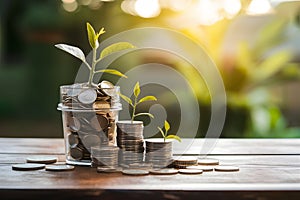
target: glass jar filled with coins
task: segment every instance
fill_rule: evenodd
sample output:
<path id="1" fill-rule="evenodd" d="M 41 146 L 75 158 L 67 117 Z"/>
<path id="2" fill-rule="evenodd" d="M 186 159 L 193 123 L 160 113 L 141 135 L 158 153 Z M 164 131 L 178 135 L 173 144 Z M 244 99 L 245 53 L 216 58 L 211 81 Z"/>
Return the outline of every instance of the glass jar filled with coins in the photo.
<path id="1" fill-rule="evenodd" d="M 116 123 L 118 120 L 118 116 L 119 112 L 122 108 L 119 96 L 119 86 L 115 86 L 107 81 L 103 81 L 97 85 L 90 87 L 83 83 L 77 83 L 72 85 L 60 86 L 60 96 L 61 100 L 57 109 L 62 111 L 63 128 L 65 143 L 66 157 L 66 161 L 68 164 L 83 165 L 91 165 L 91 151 L 92 147 L 97 147 L 116 146 Z"/>

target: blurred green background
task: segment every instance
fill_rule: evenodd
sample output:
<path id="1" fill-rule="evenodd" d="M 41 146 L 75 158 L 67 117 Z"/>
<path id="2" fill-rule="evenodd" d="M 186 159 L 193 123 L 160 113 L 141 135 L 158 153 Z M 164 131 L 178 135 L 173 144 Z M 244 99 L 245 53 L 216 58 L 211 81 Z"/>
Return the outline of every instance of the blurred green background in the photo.
<path id="1" fill-rule="evenodd" d="M 73 83 L 78 69 L 81 63 L 76 59 L 56 49 L 53 44 L 64 43 L 80 46 L 85 52 L 89 52 L 89 47 L 85 26 L 87 20 L 97 29 L 104 26 L 106 30 L 103 39 L 110 37 L 122 31 L 134 28 L 151 26 L 168 28 L 182 32 L 202 45 L 217 65 L 224 80 L 228 100 L 226 121 L 222 137 L 300 137 L 300 10 L 300 1 L 260 0 L 128 0 L 103 1 L 99 0 L 29 0 L 25 1 L 13 0 L 0 0 L 1 15 L 0 32 L 0 57 L 1 61 L 0 70 L 0 137 L 62 137 L 61 113 L 55 109 L 59 100 L 59 86 Z M 136 64 L 157 61 L 175 68 L 187 77 L 196 91 L 202 116 L 198 136 L 204 136 L 210 115 L 209 107 L 210 97 L 201 79 L 188 64 L 167 54 L 145 53 L 142 58 L 136 59 Z M 130 59 L 120 59 L 123 65 Z"/>

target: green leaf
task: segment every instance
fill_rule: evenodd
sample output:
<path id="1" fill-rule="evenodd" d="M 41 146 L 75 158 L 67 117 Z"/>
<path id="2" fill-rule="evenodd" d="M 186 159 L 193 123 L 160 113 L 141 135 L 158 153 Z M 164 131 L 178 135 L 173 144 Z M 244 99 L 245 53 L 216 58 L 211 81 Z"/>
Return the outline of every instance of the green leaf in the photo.
<path id="1" fill-rule="evenodd" d="M 128 77 L 117 70 L 111 69 L 102 69 L 104 70 L 99 70 L 94 73 L 107 73 L 115 75 L 126 78 Z"/>
<path id="2" fill-rule="evenodd" d="M 65 44 L 56 44 L 55 47 L 60 49 L 76 57 L 85 62 L 85 56 L 81 49 L 80 49 L 77 47 L 72 46 Z"/>
<path id="3" fill-rule="evenodd" d="M 157 101 L 156 97 L 152 96 L 147 96 L 143 97 L 143 98 L 139 100 L 137 104 L 147 101 Z"/>
<path id="4" fill-rule="evenodd" d="M 133 106 L 132 100 L 126 96 L 120 93 L 119 92 L 120 97 L 124 100 L 129 104 L 132 106 Z"/>
<path id="5" fill-rule="evenodd" d="M 136 98 L 138 97 L 140 93 L 140 89 L 139 82 L 137 82 L 134 87 L 134 91 L 133 91 Z"/>
<path id="6" fill-rule="evenodd" d="M 99 34 L 96 35 L 94 28 L 88 23 L 87 24 L 87 28 L 88 38 L 90 45 L 93 49 L 96 49 L 99 45 L 98 40 Z"/>
<path id="7" fill-rule="evenodd" d="M 262 80 L 269 78 L 273 75 L 281 70 L 285 67 L 287 62 L 289 62 L 291 58 L 291 54 L 287 51 L 283 51 L 276 53 L 264 60 L 257 68 L 254 72 L 254 73 L 252 78 L 259 81 Z"/>
<path id="8" fill-rule="evenodd" d="M 165 120 L 164 125 L 164 129 L 165 127 L 166 132 L 168 132 L 170 128 L 170 123 L 169 125 L 168 121 Z"/>
<path id="9" fill-rule="evenodd" d="M 168 139 L 174 139 L 180 142 L 181 142 L 181 138 L 179 136 L 175 135 L 169 135 L 165 138 Z"/>
<path id="10" fill-rule="evenodd" d="M 160 127 L 157 127 L 159 130 L 163 138 L 165 139 L 165 135 L 163 131 Z"/>
<path id="11" fill-rule="evenodd" d="M 103 27 L 102 29 L 101 27 L 101 29 L 97 35 L 98 37 L 106 32 Z M 97 37 L 97 39 L 98 39 L 98 38 Z"/>
<path id="12" fill-rule="evenodd" d="M 154 116 L 150 113 L 139 113 L 133 116 L 135 117 L 145 115 L 150 116 L 148 117 L 154 118 Z"/>
<path id="13" fill-rule="evenodd" d="M 100 55 L 100 59 L 104 58 L 104 57 L 116 52 L 127 49 L 133 48 L 135 47 L 131 44 L 127 42 L 118 42 L 120 43 L 115 43 L 109 46 L 102 50 L 101 54 Z"/>

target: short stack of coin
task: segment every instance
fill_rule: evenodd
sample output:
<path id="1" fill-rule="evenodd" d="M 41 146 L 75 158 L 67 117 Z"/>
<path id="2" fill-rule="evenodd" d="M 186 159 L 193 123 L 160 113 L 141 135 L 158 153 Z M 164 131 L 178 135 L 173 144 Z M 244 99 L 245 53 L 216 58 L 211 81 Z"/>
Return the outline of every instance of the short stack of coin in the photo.
<path id="1" fill-rule="evenodd" d="M 135 163 L 142 163 L 144 159 L 144 149 L 143 128 L 143 122 L 141 121 L 118 121 L 117 124 L 117 144 L 120 149 L 120 155 L 119 153 L 120 162 L 121 164 L 128 165 Z"/>
<path id="2" fill-rule="evenodd" d="M 152 138 L 154 139 L 149 139 L 145 140 L 146 144 L 146 162 L 151 163 L 152 163 L 153 167 L 156 168 L 163 168 L 169 166 L 172 162 L 172 140 L 168 140 L 164 141 L 163 139 L 159 138 Z"/>
<path id="3" fill-rule="evenodd" d="M 87 162 L 91 162 L 90 152 L 92 146 L 115 146 L 116 128 L 115 124 L 118 116 L 118 112 L 121 108 L 119 101 L 118 89 L 113 86 L 112 84 L 107 81 L 103 81 L 97 86 L 88 87 L 83 84 L 75 84 L 71 87 L 63 91 L 62 96 L 63 115 L 65 139 L 67 146 L 67 160 L 73 160 Z"/>
<path id="4" fill-rule="evenodd" d="M 118 166 L 118 162 L 119 148 L 115 146 L 108 146 L 100 147 L 96 146 L 98 147 L 91 147 L 91 160 L 92 158 L 91 166 L 94 167 L 102 167 L 117 168 Z"/>
<path id="5" fill-rule="evenodd" d="M 188 168 L 186 167 L 197 165 L 198 160 L 197 157 L 189 156 L 183 156 L 176 158 L 173 163 L 173 167 L 175 168 L 182 169 Z"/>

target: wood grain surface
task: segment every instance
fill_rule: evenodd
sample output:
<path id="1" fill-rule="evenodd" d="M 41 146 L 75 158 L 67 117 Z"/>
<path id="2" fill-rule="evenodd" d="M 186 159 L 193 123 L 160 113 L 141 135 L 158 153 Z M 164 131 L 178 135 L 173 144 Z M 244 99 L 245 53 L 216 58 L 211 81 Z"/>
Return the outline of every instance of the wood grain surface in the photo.
<path id="1" fill-rule="evenodd" d="M 0 196 L 4 199 L 46 199 L 84 199 L 123 199 L 126 195 L 127 199 L 204 199 L 288 199 L 299 199 L 300 195 L 300 139 L 219 139 L 208 157 L 219 159 L 221 165 L 234 165 L 240 168 L 240 172 L 206 172 L 200 175 L 185 175 L 181 174 L 171 175 L 152 175 L 135 177 L 114 173 L 109 174 L 97 173 L 95 168 L 76 166 L 75 171 L 61 172 L 52 172 L 43 170 L 29 171 L 12 171 L 12 164 L 25 162 L 26 157 L 34 155 L 56 155 L 60 161 L 64 161 L 64 143 L 62 139 L 34 139 L 0 138 Z M 175 144 L 173 153 L 191 155 L 197 155 L 205 141 L 201 139 L 194 140 L 184 139 L 183 144 L 191 144 L 188 149 L 185 145 Z"/>

